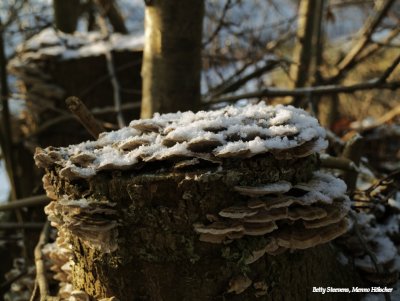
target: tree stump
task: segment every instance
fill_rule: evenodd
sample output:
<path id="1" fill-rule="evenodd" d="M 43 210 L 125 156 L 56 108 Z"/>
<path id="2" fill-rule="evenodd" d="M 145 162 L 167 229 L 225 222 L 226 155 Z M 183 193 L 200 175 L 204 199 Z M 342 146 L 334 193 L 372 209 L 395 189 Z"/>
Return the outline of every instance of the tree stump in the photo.
<path id="1" fill-rule="evenodd" d="M 45 188 L 54 201 L 46 208 L 46 212 L 62 237 L 71 243 L 73 256 L 72 273 L 73 286 L 85 292 L 96 299 L 115 297 L 120 300 L 336 300 L 338 295 L 321 295 L 312 292 L 313 287 L 339 287 L 360 286 L 357 274 L 337 263 L 335 250 L 326 243 L 346 232 L 350 226 L 346 216 L 349 209 L 349 199 L 345 196 L 346 184 L 330 175 L 318 171 L 318 157 L 315 153 L 326 147 L 324 132 L 315 120 L 302 110 L 291 107 L 271 107 L 260 104 L 243 108 L 230 107 L 212 112 L 166 114 L 149 119 L 134 121 L 128 127 L 115 132 L 101 134 L 99 140 L 65 148 L 38 149 L 35 156 L 36 165 L 47 170 L 44 180 Z M 345 300 L 355 296 L 346 294 L 341 297 Z"/>

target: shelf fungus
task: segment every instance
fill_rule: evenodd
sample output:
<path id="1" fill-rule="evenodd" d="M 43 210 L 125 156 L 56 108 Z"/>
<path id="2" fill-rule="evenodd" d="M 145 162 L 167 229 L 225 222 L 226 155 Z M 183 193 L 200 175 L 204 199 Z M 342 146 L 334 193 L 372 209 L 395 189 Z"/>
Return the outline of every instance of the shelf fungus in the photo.
<path id="1" fill-rule="evenodd" d="M 265 255 L 277 255 L 289 250 L 302 250 L 326 243 L 345 233 L 349 226 L 347 216 L 350 206 L 344 182 L 330 174 L 318 170 L 318 153 L 327 147 L 324 130 L 315 119 L 303 110 L 288 106 L 270 106 L 261 103 L 242 107 L 229 106 L 219 110 L 209 111 L 157 114 L 151 119 L 132 121 L 129 126 L 119 130 L 100 134 L 98 139 L 66 147 L 37 149 L 35 159 L 36 165 L 47 170 L 43 179 L 48 195 L 54 199 L 45 209 L 51 223 L 71 239 L 76 260 L 74 270 L 78 277 L 73 282 L 78 288 L 127 300 L 124 296 L 136 293 L 149 283 L 165 281 L 150 265 L 164 266 L 166 270 L 183 276 L 176 279 L 178 289 L 172 293 L 186 294 L 188 283 L 200 283 L 199 291 L 216 296 L 233 276 L 254 268 L 253 264 Z M 262 283 L 252 286 L 252 281 L 244 277 L 231 280 L 226 292 L 245 296 L 266 294 L 267 287 Z M 111 269 L 109 265 L 115 268 L 113 276 L 128 281 L 121 294 L 118 287 L 101 286 Z M 79 282 L 79 276 L 92 267 L 101 272 L 90 275 L 90 281 Z M 87 263 L 81 254 L 94 254 L 103 260 Z M 222 277 L 216 280 L 206 281 L 208 272 Z M 171 300 L 191 299 L 181 295 L 174 295 Z M 127 275 L 127 271 L 133 271 L 136 276 Z M 160 288 L 171 287 L 165 282 Z"/>
<path id="2" fill-rule="evenodd" d="M 80 238 L 87 245 L 102 252 L 109 253 L 117 249 L 117 228 L 118 224 L 116 220 L 116 210 L 113 208 L 115 204 L 110 203 L 106 200 L 102 201 L 82 198 L 78 200 L 65 198 L 60 199 L 52 202 L 44 208 L 52 225 L 60 231 L 66 231 Z"/>
<path id="3" fill-rule="evenodd" d="M 34 160 L 39 167 L 56 170 L 60 177 L 69 181 L 94 178 L 99 172 L 118 170 L 134 170 L 138 172 L 150 164 L 180 172 L 205 168 L 225 167 L 234 162 L 255 157 L 268 157 L 272 164 L 291 164 L 294 158 L 298 163 L 326 147 L 325 132 L 315 119 L 302 110 L 289 106 L 269 106 L 262 103 L 243 107 L 228 107 L 215 111 L 194 113 L 190 112 L 156 115 L 151 119 L 131 121 L 130 126 L 116 131 L 101 134 L 97 141 L 90 141 L 69 147 L 37 149 Z M 278 248 L 300 249 L 326 242 L 345 232 L 346 216 L 350 203 L 345 194 L 346 186 L 342 181 L 331 175 L 316 171 L 303 183 L 288 179 L 257 179 L 257 183 L 243 185 L 239 182 L 231 188 L 232 192 L 241 195 L 242 202 L 210 213 L 219 216 L 218 220 L 208 224 L 195 223 L 194 230 L 199 233 L 201 241 L 215 243 L 239 239 L 245 236 L 267 236 L 277 240 L 274 248 L 267 247 L 268 253 L 274 253 Z M 110 205 L 82 200 L 69 200 L 62 198 L 48 206 L 46 210 L 52 222 L 67 228 L 73 233 L 86 239 L 92 246 L 109 252 L 113 250 L 117 223 L 112 219 L 115 213 Z M 45 175 L 44 182 L 47 193 L 54 199 L 56 194 Z"/>
<path id="4" fill-rule="evenodd" d="M 213 243 L 229 243 L 233 240 L 231 234 L 241 234 L 237 239 L 247 236 L 262 236 L 270 239 L 265 247 L 254 251 L 246 261 L 249 265 L 266 253 L 273 254 L 282 249 L 307 249 L 330 241 L 347 232 L 349 225 L 346 215 L 350 209 L 350 199 L 345 195 L 346 185 L 340 180 L 331 175 L 316 171 L 309 182 L 295 185 L 285 182 L 280 182 L 253 187 L 234 187 L 235 191 L 248 197 L 248 201 L 243 200 L 243 204 L 224 208 L 219 212 L 218 233 L 212 231 L 212 225 L 197 224 L 194 228 L 198 233 L 209 234 L 205 236 L 200 236 L 200 240 Z M 217 235 L 218 239 L 214 239 L 213 235 Z"/>
<path id="5" fill-rule="evenodd" d="M 215 111 L 207 112 L 202 111 L 197 113 L 188 112 L 160 115 L 156 115 L 152 119 L 138 120 L 132 121 L 130 126 L 116 131 L 101 134 L 97 141 L 90 141 L 69 147 L 37 149 L 35 159 L 36 165 L 42 168 L 62 167 L 60 174 L 63 178 L 70 180 L 91 178 L 103 170 L 122 170 L 136 168 L 142 166 L 147 162 L 177 162 L 192 159 L 199 159 L 198 166 L 203 166 L 204 161 L 211 163 L 218 162 L 222 163 L 224 159 L 240 159 L 253 157 L 259 155 L 271 155 L 285 160 L 303 157 L 322 150 L 327 146 L 324 129 L 320 127 L 316 119 L 308 115 L 305 111 L 289 106 L 269 106 L 262 103 L 241 108 L 235 107 L 229 107 Z M 290 183 L 282 181 L 273 184 L 269 183 L 264 187 L 253 188 L 239 187 L 235 188 L 244 193 L 263 194 L 275 189 L 279 192 L 290 188 Z M 196 168 L 196 161 L 191 161 L 190 168 Z"/>

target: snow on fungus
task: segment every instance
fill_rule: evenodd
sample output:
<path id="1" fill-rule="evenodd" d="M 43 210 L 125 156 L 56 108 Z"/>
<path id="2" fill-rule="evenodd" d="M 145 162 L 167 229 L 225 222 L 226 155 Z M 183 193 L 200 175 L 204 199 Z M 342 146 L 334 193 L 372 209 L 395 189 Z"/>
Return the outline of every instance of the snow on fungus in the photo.
<path id="1" fill-rule="evenodd" d="M 97 141 L 88 141 L 80 144 L 57 148 L 51 147 L 36 150 L 35 159 L 37 166 L 44 168 L 58 167 L 62 169 L 61 176 L 67 179 L 88 178 L 92 177 L 102 170 L 123 170 L 143 165 L 143 162 L 166 161 L 172 161 L 177 162 L 190 159 L 204 159 L 205 155 L 215 161 L 226 159 L 247 158 L 262 154 L 271 154 L 277 159 L 300 158 L 322 150 L 327 146 L 324 129 L 318 125 L 318 121 L 303 110 L 289 106 L 268 106 L 263 103 L 248 105 L 240 108 L 231 106 L 215 111 L 183 112 L 164 114 L 155 114 L 153 118 L 132 121 L 129 126 L 116 131 L 102 133 Z M 270 183 L 264 188 L 279 191 L 289 189 L 290 183 Z"/>
<path id="2" fill-rule="evenodd" d="M 226 244 L 236 239 L 240 239 L 244 236 L 261 236 L 269 242 L 266 246 L 253 251 L 245 262 L 249 265 L 265 254 L 276 255 L 288 249 L 304 249 L 328 242 L 345 233 L 351 227 L 347 217 L 350 207 L 350 199 L 345 195 L 346 187 L 343 181 L 329 174 L 317 170 L 308 182 L 293 185 L 288 182 L 283 181 L 261 185 L 256 185 L 252 187 L 234 186 L 233 191 L 242 195 L 245 201 L 239 205 L 230 206 L 219 211 L 218 232 L 214 232 L 215 222 L 209 225 L 200 223 L 195 226 L 195 232 L 204 233 L 202 229 L 214 228 L 207 231 L 207 239 L 201 236 L 200 241 Z M 233 223 L 240 231 L 228 234 L 232 229 Z"/>

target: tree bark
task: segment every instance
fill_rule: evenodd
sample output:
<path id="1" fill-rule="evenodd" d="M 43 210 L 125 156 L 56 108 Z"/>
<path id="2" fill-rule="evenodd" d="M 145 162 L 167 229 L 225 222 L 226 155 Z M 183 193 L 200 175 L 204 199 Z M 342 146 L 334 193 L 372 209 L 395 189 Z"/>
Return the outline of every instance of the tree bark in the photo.
<path id="1" fill-rule="evenodd" d="M 226 300 L 255 300 L 257 295 L 257 300 L 337 300 L 338 294 L 324 295 L 312 293 L 313 286 L 336 287 L 362 286 L 355 271 L 338 264 L 335 253 L 329 245 L 323 245 L 313 249 L 274 256 L 266 256 L 249 265 L 244 264 L 244 258 L 264 242 L 262 237 L 249 237 L 236 240 L 229 244 L 214 244 L 201 242 L 193 229 L 193 223 L 206 220 L 206 214 L 217 214 L 221 209 L 244 201 L 244 197 L 234 191 L 233 187 L 238 184 L 247 185 L 262 181 L 285 180 L 295 183 L 309 178 L 317 163 L 315 156 L 309 158 L 276 161 L 263 157 L 232 161 L 223 169 L 200 170 L 188 172 L 140 172 L 115 172 L 99 174 L 88 182 L 82 181 L 67 182 L 51 171 L 52 181 L 59 195 L 66 193 L 74 199 L 92 196 L 115 204 L 116 216 L 112 219 L 119 222 L 116 252 L 105 253 L 88 246 L 87 235 L 71 236 L 75 261 L 73 268 L 73 284 L 75 288 L 83 290 L 95 298 L 115 297 L 119 300 L 193 301 Z M 231 280 L 246 276 L 253 282 L 244 292 L 237 294 L 228 292 Z M 342 300 L 354 300 L 354 295 L 343 294 Z M 265 286 L 261 291 L 257 285 Z M 104 218 L 99 215 L 96 220 Z"/>
<path id="2" fill-rule="evenodd" d="M 314 23 L 316 19 L 316 14 L 319 14 L 318 8 L 312 0 L 302 0 L 300 2 L 297 35 L 297 43 L 294 49 L 293 58 L 293 63 L 290 69 L 290 75 L 293 80 L 293 88 L 304 87 L 309 79 L 309 73 L 312 60 L 312 50 L 314 27 Z M 304 105 L 303 101 L 304 97 L 295 97 L 293 100 L 293 104 L 299 107 Z"/>
<path id="3" fill-rule="evenodd" d="M 76 29 L 79 14 L 80 0 L 67 0 L 69 1 L 61 0 L 53 0 L 53 7 L 54 11 L 55 23 L 57 29 L 66 33 L 73 33 Z"/>
<path id="4" fill-rule="evenodd" d="M 174 112 L 180 110 L 197 110 L 200 106 L 200 88 L 201 54 L 202 23 L 204 11 L 204 1 L 200 0 L 187 1 L 183 0 L 154 0 L 148 2 L 145 11 L 145 35 L 146 39 L 142 69 L 143 91 L 141 118 L 149 118 L 156 112 L 163 113 Z"/>
<path id="5" fill-rule="evenodd" d="M 114 32 L 117 32 L 123 34 L 128 34 L 128 31 L 125 25 L 124 19 L 121 13 L 119 8 L 115 2 L 116 1 L 104 0 L 97 0 L 97 2 L 104 12 L 105 16 L 107 17 L 111 24 L 114 30 Z"/>

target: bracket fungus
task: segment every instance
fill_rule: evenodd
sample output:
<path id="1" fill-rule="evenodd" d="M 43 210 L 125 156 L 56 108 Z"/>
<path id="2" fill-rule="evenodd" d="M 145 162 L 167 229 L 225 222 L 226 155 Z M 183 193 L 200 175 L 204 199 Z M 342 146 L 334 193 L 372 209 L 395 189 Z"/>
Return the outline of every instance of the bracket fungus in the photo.
<path id="1" fill-rule="evenodd" d="M 97 141 L 89 141 L 67 147 L 36 149 L 35 161 L 38 166 L 46 169 L 45 188 L 54 199 L 45 210 L 54 225 L 69 236 L 75 253 L 85 252 L 105 259 L 96 263 L 97 273 L 90 276 L 97 286 L 93 285 L 77 277 L 94 265 L 78 254 L 72 278 L 75 286 L 105 298 L 114 295 L 123 301 L 129 290 L 133 294 L 138 293 L 138 285 L 147 286 L 148 277 L 156 277 L 160 284 L 169 281 L 152 272 L 151 265 L 185 260 L 193 264 L 185 266 L 185 273 L 190 279 L 202 271 L 218 268 L 209 259 L 225 261 L 220 255 L 224 247 L 257 242 L 254 246 L 243 251 L 245 255 L 243 262 L 248 266 L 262 258 L 265 254 L 274 255 L 282 254 L 286 250 L 307 249 L 330 241 L 346 232 L 349 226 L 347 216 L 350 206 L 344 182 L 327 173 L 318 170 L 318 153 L 327 147 L 324 130 L 317 121 L 303 110 L 288 106 L 269 106 L 261 103 L 242 107 L 230 107 L 208 112 L 181 112 L 161 115 L 157 114 L 151 119 L 132 121 L 129 126 L 116 131 L 102 133 Z M 215 275 L 227 275 L 223 280 L 199 280 L 201 287 L 195 286 L 198 291 L 216 294 L 233 276 L 242 274 L 240 265 L 229 265 L 230 272 L 216 272 Z M 130 264 L 136 279 L 144 279 L 123 287 L 108 284 L 97 288 L 109 270 L 109 263 L 117 270 L 116 278 L 130 270 L 122 267 Z M 247 298 L 265 294 L 265 288 L 252 288 L 250 281 L 238 288 L 233 284 L 223 291 L 246 294 Z M 186 287 L 167 300 L 189 299 L 183 295 L 192 290 Z M 137 269 L 138 261 L 145 265 L 149 263 L 149 270 Z M 188 281 L 174 279 L 184 286 L 190 286 Z M 175 264 L 173 269 L 180 269 L 181 264 Z M 224 263 L 219 268 L 229 269 Z"/>

